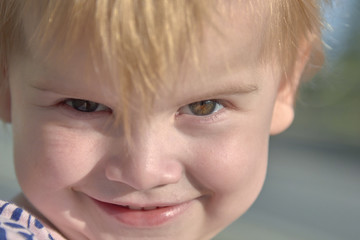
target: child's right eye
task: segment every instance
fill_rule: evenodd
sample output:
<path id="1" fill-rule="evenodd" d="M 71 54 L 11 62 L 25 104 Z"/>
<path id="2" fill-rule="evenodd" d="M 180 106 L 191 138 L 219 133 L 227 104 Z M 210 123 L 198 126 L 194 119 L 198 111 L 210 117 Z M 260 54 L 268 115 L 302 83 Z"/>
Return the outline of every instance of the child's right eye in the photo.
<path id="1" fill-rule="evenodd" d="M 86 100 L 78 99 L 67 99 L 62 103 L 72 108 L 77 111 L 82 112 L 90 113 L 93 112 L 98 112 L 102 111 L 111 112 L 111 109 L 108 107 L 104 105 L 94 102 Z"/>

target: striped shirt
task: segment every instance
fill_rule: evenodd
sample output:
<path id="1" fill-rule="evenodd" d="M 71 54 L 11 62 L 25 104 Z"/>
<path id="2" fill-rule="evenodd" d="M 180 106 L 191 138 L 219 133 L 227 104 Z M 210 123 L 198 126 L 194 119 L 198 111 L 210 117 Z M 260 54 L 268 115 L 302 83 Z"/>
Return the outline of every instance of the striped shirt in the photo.
<path id="1" fill-rule="evenodd" d="M 42 223 L 37 219 L 25 210 L 11 203 L 0 200 L 0 240 L 55 240 L 46 229 Z"/>

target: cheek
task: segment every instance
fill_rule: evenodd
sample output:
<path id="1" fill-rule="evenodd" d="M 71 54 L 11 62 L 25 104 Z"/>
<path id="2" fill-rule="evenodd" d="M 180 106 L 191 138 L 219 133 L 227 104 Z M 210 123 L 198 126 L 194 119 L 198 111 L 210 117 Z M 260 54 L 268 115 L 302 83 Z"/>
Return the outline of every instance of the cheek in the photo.
<path id="1" fill-rule="evenodd" d="M 269 127 L 268 129 L 270 116 L 264 116 L 261 118 L 250 118 L 231 130 L 215 137 L 210 137 L 204 138 L 195 144 L 193 150 L 196 154 L 195 158 L 197 163 L 193 165 L 193 177 L 203 186 L 210 191 L 211 195 L 205 207 L 210 220 L 215 218 L 217 222 L 227 224 L 234 220 L 244 213 L 252 204 L 259 194 L 264 182 L 266 174 L 268 153 Z"/>
<path id="2" fill-rule="evenodd" d="M 265 179 L 267 165 L 268 141 L 268 136 L 253 134 L 247 134 L 235 132 L 224 135 L 217 139 L 207 139 L 205 144 L 202 144 L 203 148 L 200 145 L 196 156 L 198 160 L 197 164 L 193 168 L 193 178 L 197 180 L 199 185 L 203 187 L 210 192 L 210 196 L 204 200 L 204 207 L 206 218 L 206 225 L 220 230 L 245 213 L 255 200 L 260 192 Z"/>
<path id="3" fill-rule="evenodd" d="M 72 184 L 79 181 L 90 172 L 96 162 L 97 137 L 87 133 L 86 131 L 80 132 L 74 129 L 69 129 L 50 124 L 38 122 L 30 125 L 32 127 L 21 127 L 14 131 L 14 155 L 16 172 L 20 183 L 24 190 L 28 189 L 34 191 L 41 189 L 55 191 L 65 188 Z"/>
<path id="4" fill-rule="evenodd" d="M 213 191 L 215 195 L 224 195 L 238 193 L 245 194 L 254 189 L 254 192 L 258 191 L 262 186 L 264 179 L 267 165 L 268 143 L 268 137 L 259 137 L 255 135 L 249 136 L 235 136 L 230 134 L 219 139 L 208 139 L 196 152 L 198 161 L 194 170 L 197 169 L 196 173 L 198 181 L 202 181 L 202 184 Z"/>

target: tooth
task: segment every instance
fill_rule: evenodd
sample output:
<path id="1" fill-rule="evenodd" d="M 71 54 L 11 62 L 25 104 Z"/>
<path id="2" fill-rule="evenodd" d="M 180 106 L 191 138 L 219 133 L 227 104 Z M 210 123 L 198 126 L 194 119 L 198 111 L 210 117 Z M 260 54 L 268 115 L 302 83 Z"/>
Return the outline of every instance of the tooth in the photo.
<path id="1" fill-rule="evenodd" d="M 134 210 L 141 210 L 142 208 L 142 207 L 128 206 L 129 209 Z"/>
<path id="2" fill-rule="evenodd" d="M 153 210 L 157 208 L 156 206 L 152 207 L 144 207 L 144 210 Z"/>

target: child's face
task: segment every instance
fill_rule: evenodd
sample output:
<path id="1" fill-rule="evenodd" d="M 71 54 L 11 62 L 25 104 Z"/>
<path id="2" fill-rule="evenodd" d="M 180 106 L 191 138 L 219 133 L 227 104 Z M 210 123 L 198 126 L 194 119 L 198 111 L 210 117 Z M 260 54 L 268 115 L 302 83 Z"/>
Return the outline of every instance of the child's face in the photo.
<path id="1" fill-rule="evenodd" d="M 100 103 L 112 109 L 117 109 L 116 92 L 107 83 L 88 71 L 89 62 L 87 54 L 79 47 L 76 51 L 76 56 L 65 63 L 60 63 L 53 59 L 45 62 L 28 54 L 14 60 L 10 68 L 11 99 L 12 103 L 11 113 L 14 133 L 15 163 L 19 182 L 29 201 L 67 237 L 74 239 L 208 239 L 221 230 L 245 212 L 257 197 L 263 184 L 267 167 L 268 141 L 272 126 L 273 109 L 276 102 L 280 75 L 274 65 L 260 63 L 261 40 L 262 26 L 255 26 L 244 12 L 232 20 L 223 20 L 221 26 L 226 38 L 217 37 L 214 32 L 208 31 L 203 45 L 205 49 L 201 54 L 204 65 L 208 67 L 201 77 L 194 68 L 184 67 L 182 76 L 175 76 L 176 85 L 168 92 L 161 92 L 159 97 L 155 99 L 153 110 L 146 121 L 136 110 L 132 112 L 132 133 L 133 146 L 129 147 L 121 130 L 111 129 L 108 124 L 113 115 L 105 106 L 90 105 L 87 113 L 79 111 L 84 105 L 71 99 L 81 99 Z M 148 208 L 152 210 L 130 210 L 127 206 L 134 208 Z M 138 104 L 136 94 L 133 98 L 134 107 Z"/>

